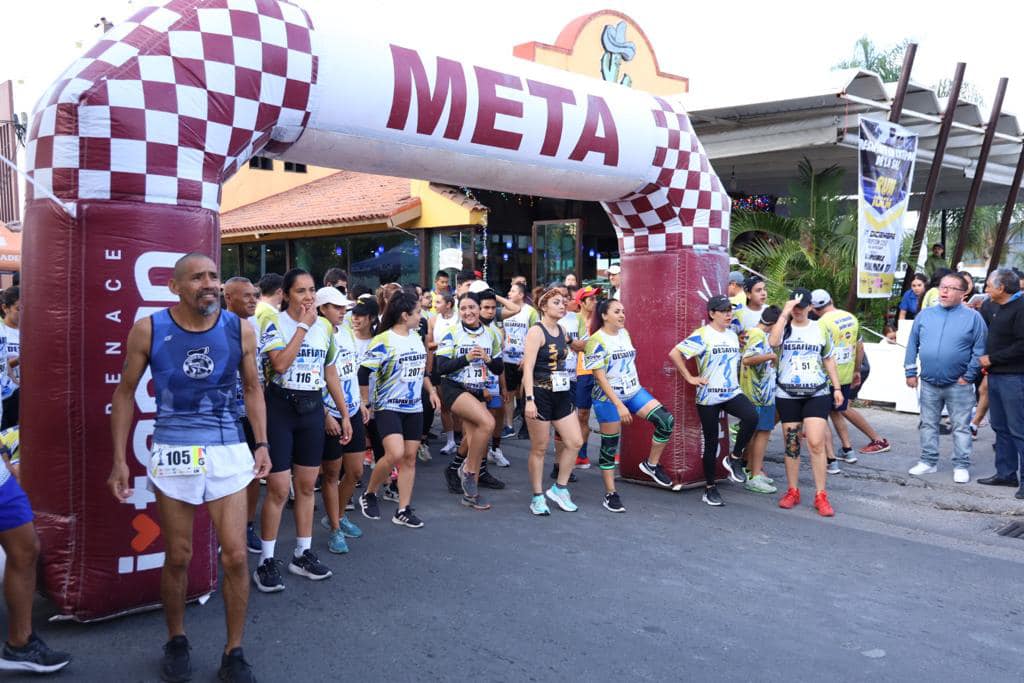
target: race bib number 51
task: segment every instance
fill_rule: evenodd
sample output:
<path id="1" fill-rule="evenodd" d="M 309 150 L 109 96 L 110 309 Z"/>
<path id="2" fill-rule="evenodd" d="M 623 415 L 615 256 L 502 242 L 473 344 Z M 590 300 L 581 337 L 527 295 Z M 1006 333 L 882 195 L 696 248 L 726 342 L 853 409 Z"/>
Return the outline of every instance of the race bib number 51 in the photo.
<path id="1" fill-rule="evenodd" d="M 162 446 L 155 446 L 151 457 L 149 470 L 153 478 L 181 476 L 194 476 L 206 472 L 206 448 L 202 446 L 168 447 Z"/>

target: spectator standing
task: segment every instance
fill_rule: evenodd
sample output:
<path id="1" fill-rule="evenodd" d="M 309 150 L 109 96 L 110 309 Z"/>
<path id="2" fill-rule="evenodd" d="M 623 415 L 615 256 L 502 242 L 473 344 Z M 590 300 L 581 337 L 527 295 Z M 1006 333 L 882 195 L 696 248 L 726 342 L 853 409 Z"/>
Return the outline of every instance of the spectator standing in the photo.
<path id="1" fill-rule="evenodd" d="M 608 268 L 608 277 L 611 286 L 609 296 L 610 299 L 621 300 L 621 265 L 613 265 Z"/>
<path id="2" fill-rule="evenodd" d="M 924 265 L 924 270 L 929 277 L 934 277 L 940 269 L 947 269 L 950 267 L 946 261 L 944 245 L 940 243 L 932 244 L 931 253 L 927 258 Z"/>

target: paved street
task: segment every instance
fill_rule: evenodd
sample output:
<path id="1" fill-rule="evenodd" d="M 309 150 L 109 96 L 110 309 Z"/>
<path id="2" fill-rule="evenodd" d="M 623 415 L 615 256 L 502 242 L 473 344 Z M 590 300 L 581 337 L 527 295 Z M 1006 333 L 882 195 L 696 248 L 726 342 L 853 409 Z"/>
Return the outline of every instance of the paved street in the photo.
<path id="1" fill-rule="evenodd" d="M 722 484 L 726 507 L 712 510 L 700 502 L 698 490 L 675 493 L 624 483 L 619 488 L 629 513 L 615 516 L 602 509 L 600 476 L 596 468 L 583 472 L 573 491 L 581 511 L 536 518 L 529 515 L 524 440 L 503 443 L 513 467 L 495 471 L 510 487 L 491 496 L 496 508 L 488 512 L 466 511 L 443 487 L 441 458 L 419 468 L 415 500 L 426 527 L 417 531 L 355 517 L 367 532 L 343 558 L 326 553 L 326 537 L 318 527 L 313 546 L 336 575 L 317 585 L 286 573 L 287 591 L 273 595 L 252 594 L 245 650 L 261 681 L 358 679 L 407 681 L 449 679 L 508 680 L 850 680 L 1019 681 L 1024 648 L 1019 637 L 1024 604 L 1020 596 L 1024 541 L 997 536 L 995 528 L 1024 514 L 1011 489 L 953 484 L 946 436 L 940 473 L 919 480 L 905 474 L 916 459 L 916 417 L 869 409 L 868 416 L 895 445 L 891 454 L 866 456 L 829 480 L 836 518 L 820 519 L 813 510 L 809 470 L 804 472 L 804 503 L 792 512 L 778 509 L 775 496 L 759 496 Z M 91 625 L 39 623 L 37 629 L 55 646 L 72 650 L 77 658 L 63 677 L 79 680 L 155 681 L 164 633 L 161 613 L 153 612 Z M 197 681 L 214 679 L 223 640 L 222 603 L 216 594 L 205 606 L 190 606 L 187 615 Z M 992 432 L 986 427 L 976 443 L 974 477 L 991 474 Z M 769 448 L 768 474 L 783 482 L 778 434 Z M 287 516 L 278 555 L 291 550 L 294 533 Z"/>

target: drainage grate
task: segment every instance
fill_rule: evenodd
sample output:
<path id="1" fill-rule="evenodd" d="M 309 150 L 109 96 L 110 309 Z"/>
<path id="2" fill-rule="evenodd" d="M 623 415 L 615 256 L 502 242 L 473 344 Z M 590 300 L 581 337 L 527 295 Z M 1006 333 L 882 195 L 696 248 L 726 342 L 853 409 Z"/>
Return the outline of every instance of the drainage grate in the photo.
<path id="1" fill-rule="evenodd" d="M 995 531 L 999 535 L 1024 540 L 1024 522 L 1012 522 Z"/>

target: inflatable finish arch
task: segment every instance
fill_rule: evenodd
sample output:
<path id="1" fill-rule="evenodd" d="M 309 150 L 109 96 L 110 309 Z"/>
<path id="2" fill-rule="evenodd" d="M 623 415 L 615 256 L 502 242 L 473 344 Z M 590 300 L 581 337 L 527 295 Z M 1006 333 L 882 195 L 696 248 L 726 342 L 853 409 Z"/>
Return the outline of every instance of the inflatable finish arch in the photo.
<path id="1" fill-rule="evenodd" d="M 219 254 L 218 205 L 221 184 L 253 155 L 507 191 L 603 202 L 619 236 L 628 323 L 639 346 L 639 370 L 644 383 L 677 417 L 677 433 L 662 462 L 680 484 L 701 481 L 701 436 L 690 389 L 676 378 L 667 358 L 669 348 L 704 319 L 704 299 L 726 279 L 730 202 L 678 102 L 522 61 L 483 65 L 398 45 L 371 42 L 341 18 L 311 17 L 296 5 L 278 0 L 170 0 L 114 28 L 56 81 L 39 102 L 32 118 L 27 158 L 36 191 L 30 189 L 25 225 L 25 374 L 32 381 L 23 393 L 24 475 L 43 539 L 46 590 L 67 618 L 92 620 L 156 604 L 163 555 L 153 500 L 145 491 L 143 475 L 155 404 L 147 381 L 139 387 L 132 441 L 136 495 L 126 504 L 117 504 L 104 486 L 110 463 L 109 400 L 120 373 L 125 339 L 133 321 L 173 302 L 166 284 L 173 261 L 187 251 Z M 188 592 L 193 598 L 214 589 L 217 551 L 208 519 L 199 517 Z M 642 423 L 626 431 L 623 472 L 634 478 L 652 432 Z"/>

